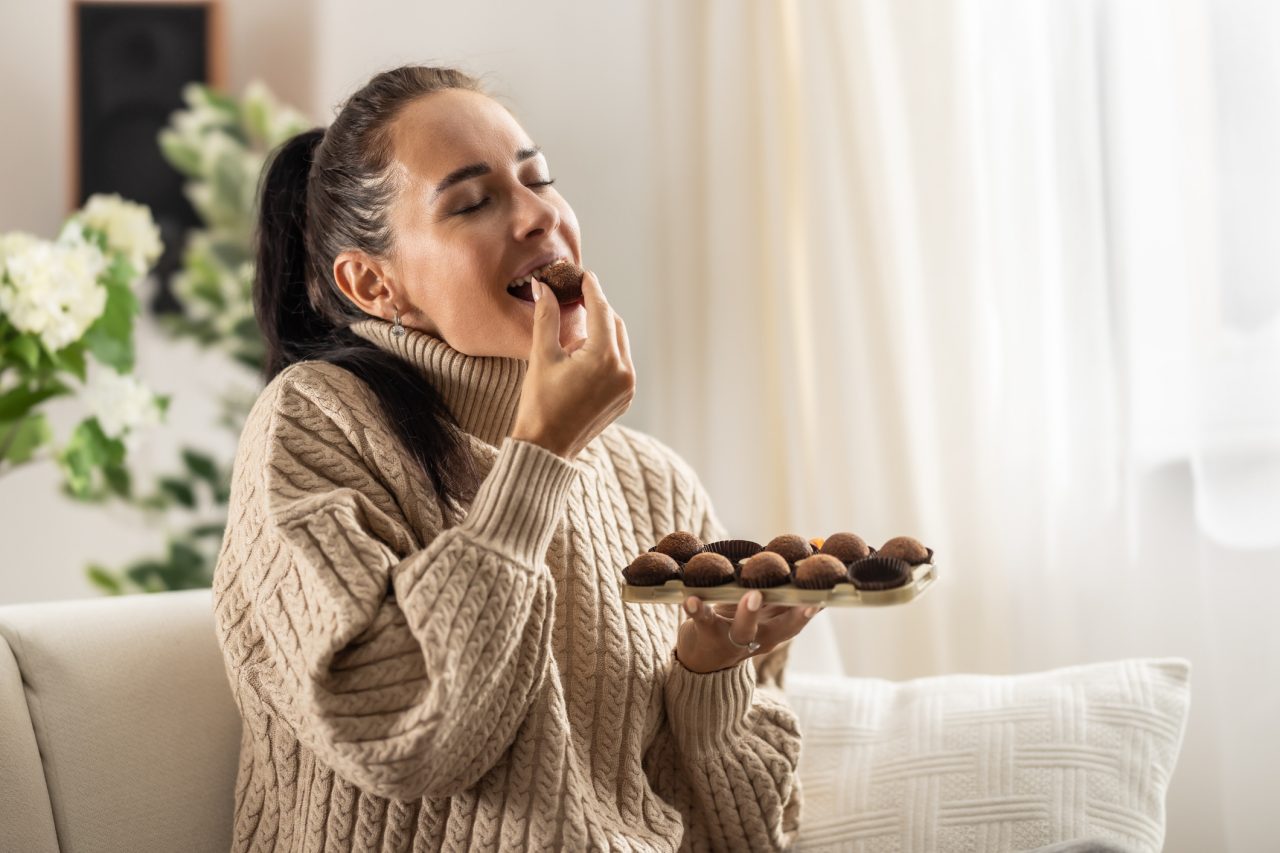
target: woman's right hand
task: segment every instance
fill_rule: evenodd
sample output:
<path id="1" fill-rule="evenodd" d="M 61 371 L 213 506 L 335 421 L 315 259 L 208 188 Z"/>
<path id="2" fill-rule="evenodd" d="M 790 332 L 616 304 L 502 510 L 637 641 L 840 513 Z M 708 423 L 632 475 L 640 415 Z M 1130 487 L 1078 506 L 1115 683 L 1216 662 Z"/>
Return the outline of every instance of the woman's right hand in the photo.
<path id="1" fill-rule="evenodd" d="M 587 338 L 570 344 L 568 351 L 560 346 L 560 307 L 553 290 L 536 279 L 532 282 L 536 299 L 531 353 L 511 437 L 534 443 L 571 460 L 606 427 L 629 408 L 635 392 L 636 378 L 624 322 L 608 303 L 595 274 L 586 269 L 581 284 L 587 319 Z"/>

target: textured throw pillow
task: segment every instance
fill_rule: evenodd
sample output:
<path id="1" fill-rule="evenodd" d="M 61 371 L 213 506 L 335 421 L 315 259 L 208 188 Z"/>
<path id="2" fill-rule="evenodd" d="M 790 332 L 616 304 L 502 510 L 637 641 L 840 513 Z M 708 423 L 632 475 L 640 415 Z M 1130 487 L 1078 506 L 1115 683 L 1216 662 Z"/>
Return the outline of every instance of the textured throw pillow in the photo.
<path id="1" fill-rule="evenodd" d="M 869 853 L 922 851 L 1022 851 L 1075 839 L 1104 839 L 1134 851 L 1160 851 L 1165 833 L 1165 794 L 1181 747 L 1189 704 L 1189 661 L 1171 658 L 1121 660 L 1011 676 L 955 675 L 894 682 L 879 679 L 826 677 L 796 672 L 786 676 L 786 695 L 799 717 L 804 742 L 798 771 L 804 792 L 799 849 Z"/>

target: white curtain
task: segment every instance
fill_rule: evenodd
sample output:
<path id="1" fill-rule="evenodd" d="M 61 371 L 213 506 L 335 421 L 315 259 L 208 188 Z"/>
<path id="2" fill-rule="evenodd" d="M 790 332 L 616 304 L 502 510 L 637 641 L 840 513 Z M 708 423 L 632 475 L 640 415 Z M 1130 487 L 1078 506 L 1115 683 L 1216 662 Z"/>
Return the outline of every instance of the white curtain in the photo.
<path id="1" fill-rule="evenodd" d="M 903 608 L 827 612 L 798 640 L 791 667 L 898 679 L 945 672 L 1013 672 L 1136 655 L 1182 655 L 1193 660 L 1193 718 L 1169 800 L 1169 850 L 1260 849 L 1280 746 L 1280 639 L 1264 603 L 1280 593 L 1280 337 L 1275 262 L 1251 290 L 1251 323 L 1231 323 L 1223 260 L 1226 160 L 1223 156 L 1222 58 L 1208 10 L 1200 0 L 937 2 L 933 0 L 662 1 L 655 5 L 653 37 L 658 123 L 652 128 L 661 166 L 657 312 L 667 333 L 657 365 L 660 432 L 696 466 L 733 535 L 762 539 L 787 531 L 815 537 L 850 529 L 875 543 L 899 534 L 916 535 L 936 550 L 942 578 L 928 596 Z"/>

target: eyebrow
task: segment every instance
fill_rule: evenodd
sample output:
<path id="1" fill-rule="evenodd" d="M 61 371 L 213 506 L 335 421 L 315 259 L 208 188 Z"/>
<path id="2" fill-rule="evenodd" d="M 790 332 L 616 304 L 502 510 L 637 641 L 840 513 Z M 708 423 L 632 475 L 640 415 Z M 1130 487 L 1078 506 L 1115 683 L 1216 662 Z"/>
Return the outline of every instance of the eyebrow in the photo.
<path id="1" fill-rule="evenodd" d="M 462 167 L 451 172 L 437 184 L 432 195 L 432 201 L 439 197 L 446 189 L 462 181 L 490 173 L 492 170 L 487 163 L 476 163 Z M 516 152 L 513 162 L 519 163 L 529 159 L 540 153 L 541 149 L 540 144 L 533 147 L 520 149 Z"/>

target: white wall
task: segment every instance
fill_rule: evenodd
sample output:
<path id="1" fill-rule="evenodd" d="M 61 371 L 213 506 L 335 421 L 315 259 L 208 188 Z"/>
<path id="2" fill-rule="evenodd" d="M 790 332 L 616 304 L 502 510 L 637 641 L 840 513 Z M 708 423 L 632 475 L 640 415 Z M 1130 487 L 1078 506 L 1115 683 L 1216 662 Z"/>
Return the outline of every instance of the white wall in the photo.
<path id="1" fill-rule="evenodd" d="M 637 399 L 622 421 L 645 430 L 649 405 L 644 380 L 648 352 L 660 344 L 661 328 L 650 319 L 646 287 L 654 235 L 654 183 L 644 130 L 652 119 L 643 29 L 648 26 L 644 0 L 605 4 L 556 2 L 527 5 L 491 2 L 432 4 L 385 0 L 358 3 L 296 0 L 223 0 L 228 86 L 234 93 L 258 76 L 280 96 L 327 125 L 343 99 L 379 70 L 406 62 L 451 63 L 480 77 L 544 148 L 559 188 L 574 207 L 582 228 L 584 261 L 598 273 L 613 305 L 626 320 L 640 378 Z M 24 230 L 51 237 L 68 213 L 70 6 L 66 3 L 0 0 L 0 114 L 7 118 L 0 154 L 0 231 Z M 28 465 L 0 478 L 0 604 L 98 595 L 83 577 L 90 560 L 117 568 L 134 559 L 164 552 L 164 525 L 119 506 L 109 509 L 78 504 L 58 495 L 58 474 L 51 463 Z M 156 390 L 174 395 L 167 425 L 152 431 L 150 441 L 134 459 L 142 480 L 179 468 L 178 448 L 187 444 L 231 459 L 235 439 L 216 425 L 216 393 L 226 386 L 254 388 L 254 377 L 233 364 L 188 344 L 171 343 L 144 317 L 138 339 L 138 374 Z M 64 436 L 82 415 L 70 400 L 50 410 L 56 432 Z M 185 518 L 177 513 L 168 522 L 175 527 Z"/>

